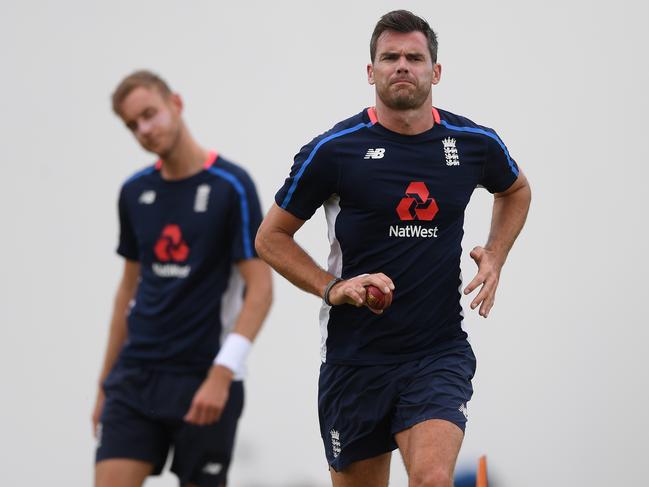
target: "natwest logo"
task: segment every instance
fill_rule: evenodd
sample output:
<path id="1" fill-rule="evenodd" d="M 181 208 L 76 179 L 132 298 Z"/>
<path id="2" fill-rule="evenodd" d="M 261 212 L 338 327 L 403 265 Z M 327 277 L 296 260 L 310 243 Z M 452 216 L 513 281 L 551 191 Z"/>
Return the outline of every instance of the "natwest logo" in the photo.
<path id="1" fill-rule="evenodd" d="M 158 261 L 167 262 L 165 265 L 155 261 L 152 265 L 152 269 L 157 276 L 165 278 L 185 278 L 189 275 L 191 268 L 189 265 L 180 265 L 171 262 L 183 262 L 188 259 L 190 248 L 183 239 L 181 230 L 179 226 L 174 224 L 169 224 L 164 227 L 160 236 L 154 247 L 154 253 Z"/>
<path id="2" fill-rule="evenodd" d="M 406 196 L 401 199 L 396 209 L 397 214 L 402 221 L 419 220 L 428 221 L 433 220 L 438 211 L 438 206 L 434 199 L 429 197 L 429 192 L 424 182 L 411 182 L 406 189 Z"/>
<path id="3" fill-rule="evenodd" d="M 438 211 L 438 207 L 436 201 L 430 197 L 428 189 L 424 182 L 418 182 L 416 181 L 409 184 L 405 192 L 406 196 L 402 198 L 397 206 L 396 211 L 401 221 L 411 221 L 415 220 L 424 221 L 430 221 L 434 219 Z M 420 225 L 407 224 L 402 226 L 396 225 L 390 225 L 388 235 L 389 237 L 406 238 L 438 238 L 438 226 L 432 227 L 428 224 Z"/>
<path id="4" fill-rule="evenodd" d="M 189 254 L 189 248 L 186 243 L 182 240 L 182 233 L 180 227 L 174 224 L 170 224 L 165 226 L 154 248 L 154 252 L 158 260 L 164 262 L 172 261 L 179 262 L 185 261 Z"/>

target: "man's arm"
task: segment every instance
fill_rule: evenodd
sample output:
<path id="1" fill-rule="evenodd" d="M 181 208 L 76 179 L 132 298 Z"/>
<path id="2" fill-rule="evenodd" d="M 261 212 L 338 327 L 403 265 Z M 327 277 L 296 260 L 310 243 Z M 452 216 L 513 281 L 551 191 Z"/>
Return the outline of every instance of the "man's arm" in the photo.
<path id="1" fill-rule="evenodd" d="M 258 254 L 278 272 L 292 283 L 303 290 L 322 298 L 327 285 L 333 278 L 341 276 L 334 276 L 317 265 L 313 260 L 294 240 L 294 235 L 305 222 L 274 204 L 264 219 L 257 234 L 255 244 Z M 372 284 L 387 293 L 395 287 L 390 279 L 382 273 L 360 276 L 340 282 L 331 289 L 329 295 L 329 301 L 334 305 L 346 303 L 362 307 L 365 303 L 365 286 Z M 381 311 L 371 310 L 377 314 Z"/>
<path id="2" fill-rule="evenodd" d="M 255 258 L 243 261 L 238 264 L 238 269 L 245 283 L 245 293 L 243 305 L 232 333 L 243 337 L 253 343 L 270 308 L 272 300 L 272 284 L 271 271 L 267 264 L 260 259 Z M 230 385 L 235 373 L 225 365 L 213 365 L 203 383 L 194 396 L 190 409 L 184 419 L 188 422 L 199 425 L 209 424 L 219 420 L 228 398 Z"/>
<path id="3" fill-rule="evenodd" d="M 103 407 L 104 399 L 103 383 L 109 373 L 113 367 L 127 337 L 127 327 L 126 320 L 130 303 L 134 297 L 137 289 L 140 272 L 140 263 L 126 259 L 122 277 L 115 296 L 113 311 L 109 332 L 109 336 L 103 364 L 99 379 L 97 397 L 92 416 L 93 431 L 95 431 L 100 418 Z"/>
<path id="4" fill-rule="evenodd" d="M 518 177 L 511 187 L 504 192 L 495 194 L 492 215 L 491 227 L 487 243 L 484 247 L 477 246 L 469 253 L 478 266 L 477 274 L 464 290 L 465 295 L 473 292 L 478 286 L 482 285 L 480 291 L 471 303 L 472 310 L 480 305 L 479 314 L 486 318 L 494 304 L 500 273 L 508 254 L 525 223 L 531 200 L 531 191 L 528 181 L 521 171 Z"/>

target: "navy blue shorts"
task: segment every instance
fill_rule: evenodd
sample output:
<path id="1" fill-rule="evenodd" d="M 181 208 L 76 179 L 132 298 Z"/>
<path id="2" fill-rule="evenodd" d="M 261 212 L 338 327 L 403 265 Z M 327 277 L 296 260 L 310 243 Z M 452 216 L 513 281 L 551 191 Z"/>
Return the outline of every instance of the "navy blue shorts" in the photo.
<path id="1" fill-rule="evenodd" d="M 336 471 L 340 471 L 353 462 L 374 457 L 394 450 L 397 446 L 394 435 L 417 424 L 430 419 L 442 419 L 452 422 L 464 431 L 467 419 L 467 404 L 473 393 L 471 381 L 475 372 L 476 359 L 468 342 L 462 342 L 456 346 L 439 353 L 403 363 L 384 365 L 358 366 L 322 364 L 319 382 L 319 414 L 321 434 L 328 462 Z"/>
<path id="2" fill-rule="evenodd" d="M 110 374 L 104 384 L 106 398 L 102 414 L 95 462 L 115 458 L 127 458 L 153 463 L 155 476 L 160 473 L 166 461 L 170 447 L 173 447 L 173 459 L 170 470 L 178 476 L 181 486 L 189 483 L 204 487 L 219 486 L 225 483 L 232 453 L 237 423 L 243 407 L 244 395 L 242 382 L 232 382 L 229 398 L 221 418 L 217 423 L 205 426 L 190 425 L 182 419 L 189 409 L 194 394 L 203 382 L 205 374 L 178 374 L 117 366 Z"/>

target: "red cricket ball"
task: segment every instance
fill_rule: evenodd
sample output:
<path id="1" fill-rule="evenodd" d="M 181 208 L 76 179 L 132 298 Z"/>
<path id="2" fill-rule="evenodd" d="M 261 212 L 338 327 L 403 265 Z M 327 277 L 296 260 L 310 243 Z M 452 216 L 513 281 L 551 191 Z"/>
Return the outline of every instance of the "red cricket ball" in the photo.
<path id="1" fill-rule="evenodd" d="M 370 286 L 366 286 L 366 302 L 369 307 L 375 310 L 383 310 L 389 307 L 392 301 L 392 292 L 385 294 L 377 287 L 373 285 L 368 285 Z"/>

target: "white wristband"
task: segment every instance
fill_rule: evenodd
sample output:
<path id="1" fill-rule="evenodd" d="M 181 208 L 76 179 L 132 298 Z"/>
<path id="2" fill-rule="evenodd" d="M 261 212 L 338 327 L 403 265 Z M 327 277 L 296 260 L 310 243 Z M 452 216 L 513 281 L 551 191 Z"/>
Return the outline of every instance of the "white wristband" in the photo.
<path id="1" fill-rule="evenodd" d="M 245 372 L 245 362 L 248 354 L 251 348 L 252 343 L 248 338 L 236 333 L 230 333 L 227 336 L 221 348 L 214 361 L 214 364 L 224 366 L 232 370 L 236 378 L 242 378 Z"/>

